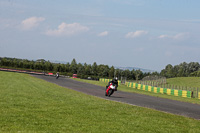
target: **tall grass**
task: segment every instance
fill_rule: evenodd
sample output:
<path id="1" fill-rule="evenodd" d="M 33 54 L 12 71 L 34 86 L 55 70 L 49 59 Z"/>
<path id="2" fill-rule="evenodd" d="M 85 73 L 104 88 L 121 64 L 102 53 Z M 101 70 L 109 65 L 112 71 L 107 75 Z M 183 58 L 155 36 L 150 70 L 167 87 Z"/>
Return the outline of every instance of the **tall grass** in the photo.
<path id="1" fill-rule="evenodd" d="M 0 132 L 4 133 L 9 132 L 49 132 L 101 132 L 160 132 L 200 132 L 200 121 L 188 118 L 182 116 L 178 116 L 157 111 L 150 109 L 124 104 L 112 101 L 105 100 L 78 92 L 65 88 L 56 85 L 30 76 L 25 74 L 2 72 L 0 70 Z"/>

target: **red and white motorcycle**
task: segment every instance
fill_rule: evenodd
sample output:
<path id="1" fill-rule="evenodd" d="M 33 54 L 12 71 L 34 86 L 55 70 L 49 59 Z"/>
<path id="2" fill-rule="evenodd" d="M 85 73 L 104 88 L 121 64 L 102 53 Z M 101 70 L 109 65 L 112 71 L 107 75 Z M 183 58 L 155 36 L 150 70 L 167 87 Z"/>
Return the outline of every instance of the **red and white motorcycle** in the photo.
<path id="1" fill-rule="evenodd" d="M 105 96 L 109 96 L 109 97 L 113 94 L 116 89 L 116 85 L 114 85 L 111 83 L 106 89 Z"/>

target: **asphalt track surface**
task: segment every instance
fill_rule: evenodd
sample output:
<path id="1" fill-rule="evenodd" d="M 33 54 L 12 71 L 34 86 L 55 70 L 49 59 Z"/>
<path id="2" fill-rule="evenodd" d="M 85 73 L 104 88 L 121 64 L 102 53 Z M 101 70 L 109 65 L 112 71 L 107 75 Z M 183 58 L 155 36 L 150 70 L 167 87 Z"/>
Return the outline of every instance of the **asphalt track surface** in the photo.
<path id="1" fill-rule="evenodd" d="M 54 77 L 49 76 L 33 75 L 36 77 L 58 85 L 64 87 L 71 89 L 91 95 L 106 99 L 125 103 L 138 106 L 149 108 L 165 112 L 192 118 L 200 120 L 200 105 L 182 102 L 161 98 L 155 97 L 139 94 L 134 93 L 130 93 L 119 91 L 115 92 L 112 96 L 108 97 L 105 96 L 105 88 L 103 87 L 98 86 L 73 80 L 68 78 L 61 78 L 57 79 Z"/>

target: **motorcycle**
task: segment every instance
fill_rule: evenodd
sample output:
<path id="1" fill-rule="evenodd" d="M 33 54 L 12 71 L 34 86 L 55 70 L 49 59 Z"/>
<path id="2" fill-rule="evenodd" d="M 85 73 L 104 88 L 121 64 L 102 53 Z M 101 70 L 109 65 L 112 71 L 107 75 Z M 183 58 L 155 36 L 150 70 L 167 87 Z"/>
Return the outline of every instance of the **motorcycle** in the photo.
<path id="1" fill-rule="evenodd" d="M 59 77 L 59 74 L 56 74 L 56 79 L 60 78 Z"/>
<path id="2" fill-rule="evenodd" d="M 106 96 L 110 97 L 114 92 L 116 89 L 116 85 L 113 85 L 112 83 L 106 88 L 105 95 Z"/>

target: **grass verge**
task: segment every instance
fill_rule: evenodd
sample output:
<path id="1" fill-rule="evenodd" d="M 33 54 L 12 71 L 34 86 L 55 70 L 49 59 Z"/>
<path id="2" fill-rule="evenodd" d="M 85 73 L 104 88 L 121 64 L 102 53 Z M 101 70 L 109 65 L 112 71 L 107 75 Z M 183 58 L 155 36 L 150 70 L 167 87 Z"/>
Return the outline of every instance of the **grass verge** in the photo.
<path id="1" fill-rule="evenodd" d="M 161 133 L 170 132 L 200 132 L 200 121 L 180 116 L 165 113 L 149 109 L 106 100 L 91 96 L 58 86 L 54 84 L 38 79 L 26 74 L 3 72 L 0 71 L 0 82 L 1 80 L 0 89 L 0 132 L 6 133 L 7 132 L 53 132 L 118 132 L 163 132 Z"/>
<path id="2" fill-rule="evenodd" d="M 167 83 L 173 85 L 181 86 L 188 87 L 192 87 L 190 88 L 194 87 L 196 88 L 199 87 L 200 89 L 200 78 L 198 77 L 178 77 L 176 78 L 171 78 L 167 79 Z"/>

